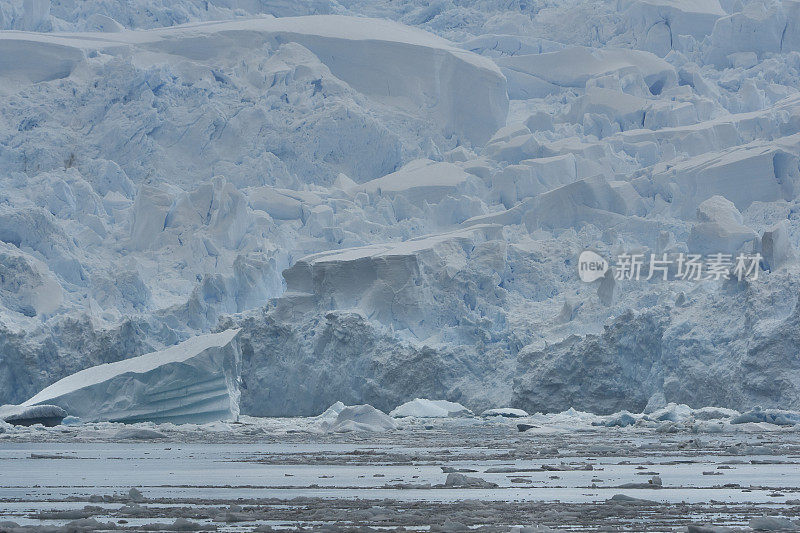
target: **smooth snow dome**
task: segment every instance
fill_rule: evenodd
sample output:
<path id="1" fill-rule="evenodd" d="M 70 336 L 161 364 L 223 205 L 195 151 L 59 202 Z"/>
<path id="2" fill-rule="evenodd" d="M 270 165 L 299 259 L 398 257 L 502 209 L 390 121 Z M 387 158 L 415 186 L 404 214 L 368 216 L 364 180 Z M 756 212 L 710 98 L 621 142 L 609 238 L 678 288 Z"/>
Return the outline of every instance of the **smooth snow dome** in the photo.
<path id="1" fill-rule="evenodd" d="M 64 399 L 64 409 L 75 417 L 84 402 L 88 418 L 232 418 L 243 416 L 315 416 L 341 401 L 317 423 L 337 418 L 344 406 L 370 405 L 386 414 L 412 398 L 453 399 L 476 414 L 505 408 L 545 414 L 573 409 L 597 415 L 655 410 L 667 405 L 785 411 L 800 410 L 800 3 L 794 0 L 624 0 L 575 2 L 0 0 L 0 404 Z M 679 279 L 677 259 L 688 254 L 761 254 L 754 275 L 739 279 Z M 182 356 L 166 348 L 165 364 L 127 372 L 125 362 L 183 342 L 199 343 Z M 584 283 L 577 274 L 582 251 L 592 250 L 612 267 L 604 277 Z M 635 253 L 643 258 L 642 278 L 615 279 L 617 258 Z M 204 336 L 222 329 L 241 331 L 225 345 L 203 348 Z M 650 258 L 668 258 L 669 280 L 650 275 Z M 170 387 L 190 387 L 184 399 Z M 142 392 L 158 385 L 159 399 Z"/>
<path id="2" fill-rule="evenodd" d="M 442 418 L 468 415 L 472 415 L 471 411 L 459 403 L 442 400 L 431 400 L 418 398 L 400 405 L 390 412 L 390 416 L 398 418 L 403 417 L 438 418 Z"/>

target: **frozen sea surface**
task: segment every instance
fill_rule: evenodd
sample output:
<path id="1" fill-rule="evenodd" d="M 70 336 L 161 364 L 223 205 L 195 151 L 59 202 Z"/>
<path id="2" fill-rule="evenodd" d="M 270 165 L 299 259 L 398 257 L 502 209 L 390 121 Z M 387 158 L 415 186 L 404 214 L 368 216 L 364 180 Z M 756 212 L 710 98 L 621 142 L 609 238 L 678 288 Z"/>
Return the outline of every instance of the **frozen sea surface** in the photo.
<path id="1" fill-rule="evenodd" d="M 183 426 L 156 426 L 157 438 L 112 439 L 119 428 L 114 424 L 24 430 L 5 434 L 0 443 L 0 518 L 25 526 L 66 526 L 72 521 L 93 518 L 104 528 L 133 528 L 156 523 L 173 525 L 178 518 L 227 531 L 251 530 L 259 526 L 287 529 L 349 531 L 368 526 L 397 530 L 404 528 L 439 531 L 456 523 L 481 531 L 508 531 L 517 526 L 544 526 L 557 529 L 594 531 L 609 528 L 637 531 L 673 531 L 691 524 L 712 523 L 749 531 L 751 519 L 767 514 L 795 520 L 800 513 L 800 434 L 794 427 L 769 429 L 757 424 L 744 424 L 720 433 L 684 432 L 665 434 L 643 427 L 582 429 L 571 432 L 520 433 L 513 422 L 472 419 L 408 420 L 397 430 L 384 433 L 329 434 L 313 431 L 314 419 L 254 419 L 204 432 Z M 453 472 L 498 485 L 492 489 L 454 482 Z"/>

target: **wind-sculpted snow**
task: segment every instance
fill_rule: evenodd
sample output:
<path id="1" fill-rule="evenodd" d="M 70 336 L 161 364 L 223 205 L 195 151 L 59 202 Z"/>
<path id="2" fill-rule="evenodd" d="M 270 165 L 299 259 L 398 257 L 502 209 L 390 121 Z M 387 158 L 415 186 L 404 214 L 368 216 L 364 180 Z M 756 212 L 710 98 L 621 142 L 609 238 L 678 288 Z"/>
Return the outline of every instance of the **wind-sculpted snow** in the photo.
<path id="1" fill-rule="evenodd" d="M 386 412 L 418 398 L 459 403 L 477 414 L 497 407 L 559 412 L 574 407 L 597 413 L 654 410 L 671 402 L 758 412 L 800 409 L 796 360 L 800 170 L 800 4 L 792 0 L 648 0 L 557 2 L 323 0 L 239 2 L 181 0 L 0 2 L 0 29 L 0 52 L 0 402 L 18 404 L 54 382 L 88 368 L 157 352 L 212 331 L 242 328 L 241 411 L 253 415 L 315 415 L 338 400 L 352 406 L 368 404 Z M 757 280 L 650 279 L 650 256 L 761 253 Z M 588 248 L 613 267 L 590 284 L 579 281 L 578 256 Z M 616 262 L 623 253 L 643 257 L 642 279 L 624 279 Z M 341 431 L 363 428 L 356 418 L 371 411 L 342 418 Z M 620 416 L 602 423 L 622 425 L 638 418 Z"/>

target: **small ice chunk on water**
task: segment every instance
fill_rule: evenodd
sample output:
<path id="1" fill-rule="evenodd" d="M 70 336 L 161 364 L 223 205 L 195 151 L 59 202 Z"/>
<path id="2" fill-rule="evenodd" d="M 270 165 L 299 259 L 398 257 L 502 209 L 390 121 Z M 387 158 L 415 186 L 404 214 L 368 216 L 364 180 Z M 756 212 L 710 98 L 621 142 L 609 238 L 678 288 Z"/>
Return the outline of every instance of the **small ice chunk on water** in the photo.
<path id="1" fill-rule="evenodd" d="M 396 429 L 396 423 L 392 418 L 381 411 L 368 404 L 352 406 L 344 407 L 338 414 L 333 422 L 327 421 L 322 422 L 322 428 L 330 432 L 342 433 L 362 431 L 363 432 L 381 432 Z"/>
<path id="2" fill-rule="evenodd" d="M 448 473 L 445 483 L 445 487 L 476 488 L 496 488 L 499 486 L 495 483 L 489 482 L 479 477 L 473 477 L 458 473 Z"/>
<path id="3" fill-rule="evenodd" d="M 483 417 L 496 417 L 519 418 L 530 416 L 527 412 L 521 409 L 511 408 L 496 408 L 486 410 L 480 415 Z"/>
<path id="4" fill-rule="evenodd" d="M 390 416 L 395 417 L 444 418 L 462 416 L 470 416 L 474 413 L 459 403 L 442 400 L 433 400 L 417 398 L 399 406 L 390 412 Z"/>
<path id="5" fill-rule="evenodd" d="M 56 426 L 67 416 L 67 412 L 60 407 L 53 405 L 19 406 L 13 405 L 0 406 L 0 420 L 4 421 L 12 425 L 29 426 L 36 424 L 41 424 L 48 427 Z"/>

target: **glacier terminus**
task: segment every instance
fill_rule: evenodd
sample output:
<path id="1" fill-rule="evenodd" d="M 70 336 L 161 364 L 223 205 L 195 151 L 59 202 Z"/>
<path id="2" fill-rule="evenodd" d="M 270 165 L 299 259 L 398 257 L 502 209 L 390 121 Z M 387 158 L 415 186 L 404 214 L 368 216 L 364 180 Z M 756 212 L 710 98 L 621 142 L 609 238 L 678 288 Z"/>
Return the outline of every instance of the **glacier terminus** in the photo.
<path id="1" fill-rule="evenodd" d="M 0 0 L 0 531 L 632 531 L 800 531 L 800 60 L 800 0 Z"/>

